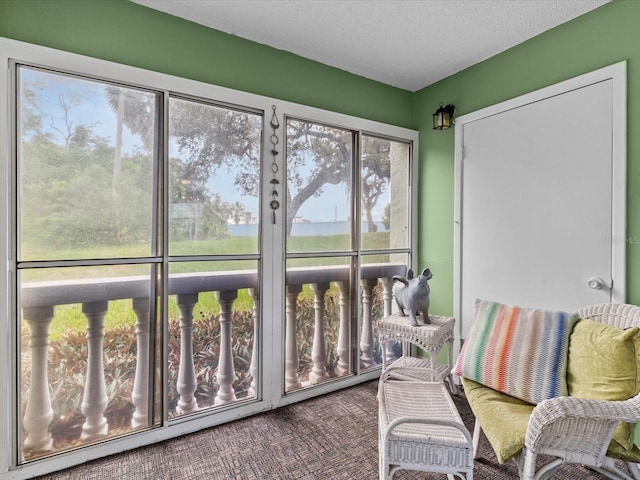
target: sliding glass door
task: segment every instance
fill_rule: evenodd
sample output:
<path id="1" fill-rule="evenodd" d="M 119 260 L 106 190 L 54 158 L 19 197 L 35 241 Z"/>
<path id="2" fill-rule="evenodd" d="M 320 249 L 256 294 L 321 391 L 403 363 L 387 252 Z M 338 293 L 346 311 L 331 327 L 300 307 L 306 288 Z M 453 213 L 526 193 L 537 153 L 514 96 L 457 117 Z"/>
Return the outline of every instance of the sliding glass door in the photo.
<path id="1" fill-rule="evenodd" d="M 410 144 L 347 129 L 288 117 L 286 125 L 287 152 L 286 159 L 287 197 L 286 210 L 286 288 L 285 391 L 289 393 L 348 376 L 358 375 L 379 366 L 385 353 L 391 359 L 395 354 L 390 343 L 388 352 L 381 352 L 375 332 L 378 318 L 392 313 L 391 288 L 393 275 L 405 275 L 409 259 L 410 231 L 409 226 Z"/>
<path id="2" fill-rule="evenodd" d="M 158 300 L 161 289 L 162 262 L 157 203 L 159 94 L 152 92 L 24 66 L 17 66 L 16 172 L 17 206 L 16 229 L 19 354 L 19 453 L 23 462 L 159 424 L 161 401 L 154 393 L 161 360 L 153 340 L 161 329 Z"/>
<path id="3" fill-rule="evenodd" d="M 10 322 L 0 324 L 0 334 L 10 338 L 10 393 L 6 393 L 7 415 L 0 415 L 0 433 L 12 442 L 9 469 L 37 475 L 97 457 L 184 434 L 376 378 L 384 355 L 391 358 L 398 353 L 391 344 L 384 353 L 376 341 L 377 320 L 392 312 L 391 277 L 404 274 L 412 259 L 411 194 L 415 132 L 330 112 L 177 78 L 62 54 L 51 58 L 28 51 L 35 60 L 10 60 L 11 81 L 6 84 L 13 104 L 0 120 L 10 126 L 10 148 L 2 155 L 9 201 L 0 219 L 8 219 L 4 240 L 10 265 L 6 293 Z"/>
<path id="4" fill-rule="evenodd" d="M 260 206 L 259 202 L 262 117 L 259 113 L 234 109 L 199 100 L 171 96 L 169 100 L 168 175 L 168 368 L 168 412 L 170 418 L 256 398 L 257 390 L 259 316 Z"/>
<path id="5" fill-rule="evenodd" d="M 164 421 L 257 398 L 259 364 L 260 176 L 262 113 L 24 66 L 17 66 L 17 268 L 19 326 L 20 459 L 26 461 L 161 425 Z M 167 141 L 160 139 L 167 123 Z"/>

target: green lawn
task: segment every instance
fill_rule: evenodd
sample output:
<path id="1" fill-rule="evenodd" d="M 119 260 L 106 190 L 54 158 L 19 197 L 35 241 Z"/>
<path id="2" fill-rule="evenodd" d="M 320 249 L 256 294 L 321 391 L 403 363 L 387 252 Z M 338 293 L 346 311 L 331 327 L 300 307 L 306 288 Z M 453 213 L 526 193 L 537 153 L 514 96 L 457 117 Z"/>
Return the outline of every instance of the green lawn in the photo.
<path id="1" fill-rule="evenodd" d="M 22 259 L 26 261 L 35 260 L 101 259 L 120 258 L 130 258 L 151 256 L 150 244 L 134 244 L 62 249 L 53 250 L 47 246 L 37 246 L 22 244 Z M 173 256 L 188 255 L 212 255 L 253 254 L 258 252 L 257 239 L 248 237 L 235 237 L 222 239 L 191 241 L 171 242 L 169 254 Z M 331 235 L 333 236 L 289 237 L 287 241 L 287 250 L 292 252 L 307 251 L 340 251 L 349 250 L 349 239 L 347 235 Z M 369 249 L 383 249 L 389 246 L 389 232 L 363 233 L 363 243 Z"/>
<path id="2" fill-rule="evenodd" d="M 34 282 L 70 279 L 150 275 L 150 265 L 132 265 L 110 265 L 87 267 L 62 267 L 21 270 L 21 282 Z M 194 242 L 176 242 L 171 245 L 171 255 L 221 255 L 257 253 L 256 239 L 239 237 L 231 239 L 209 240 Z M 124 258 L 148 255 L 144 248 L 137 245 L 124 245 L 120 246 L 88 248 L 44 253 L 45 250 L 30 249 L 25 257 L 31 259 L 69 259 Z M 216 271 L 257 270 L 257 262 L 253 260 L 234 260 L 216 261 L 202 262 L 170 262 L 170 273 L 207 272 Z M 87 321 L 81 310 L 81 304 L 57 306 L 54 320 L 51 326 L 50 341 L 60 340 L 64 332 L 71 330 L 85 330 Z M 288 249 L 294 251 L 329 251 L 344 250 L 349 239 L 344 235 L 335 236 L 293 237 L 289 238 Z M 124 324 L 134 325 L 136 318 L 131 306 L 131 299 L 111 301 L 105 320 L 105 328 L 110 329 Z M 219 307 L 214 292 L 204 292 L 199 295 L 199 300 L 196 309 L 198 315 L 219 314 Z M 288 261 L 288 267 L 320 266 L 325 265 L 348 264 L 347 258 L 341 257 L 336 259 L 324 258 L 307 258 Z M 368 248 L 385 248 L 388 244 L 389 232 L 365 234 Z M 245 311 L 253 308 L 253 302 L 247 290 L 241 290 L 234 304 L 236 310 Z M 169 319 L 177 319 L 180 314 L 174 298 L 170 298 L 168 306 Z M 387 255 L 378 255 L 367 258 L 368 263 L 389 261 Z M 307 285 L 302 296 L 309 298 L 312 294 Z"/>

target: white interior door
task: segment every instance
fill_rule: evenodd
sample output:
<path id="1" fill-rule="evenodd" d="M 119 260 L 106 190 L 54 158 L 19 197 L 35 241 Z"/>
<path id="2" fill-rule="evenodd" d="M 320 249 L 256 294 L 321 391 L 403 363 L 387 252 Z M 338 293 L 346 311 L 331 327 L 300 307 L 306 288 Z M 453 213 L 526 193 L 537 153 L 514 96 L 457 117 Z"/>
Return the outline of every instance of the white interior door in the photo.
<path id="1" fill-rule="evenodd" d="M 462 325 L 460 332 L 463 339 L 471 324 L 474 301 L 478 298 L 537 308 L 574 310 L 585 305 L 624 300 L 624 275 L 615 264 L 613 250 L 621 248 L 624 257 L 624 234 L 613 211 L 625 202 L 617 200 L 620 169 L 616 164 L 614 128 L 618 122 L 614 114 L 614 79 L 607 78 L 578 87 L 569 84 L 563 89 L 554 89 L 539 98 L 526 98 L 503 105 L 504 109 L 489 110 L 484 114 L 458 123 L 460 154 L 458 165 L 457 248 L 456 315 Z M 617 237 L 614 228 L 623 233 Z"/>

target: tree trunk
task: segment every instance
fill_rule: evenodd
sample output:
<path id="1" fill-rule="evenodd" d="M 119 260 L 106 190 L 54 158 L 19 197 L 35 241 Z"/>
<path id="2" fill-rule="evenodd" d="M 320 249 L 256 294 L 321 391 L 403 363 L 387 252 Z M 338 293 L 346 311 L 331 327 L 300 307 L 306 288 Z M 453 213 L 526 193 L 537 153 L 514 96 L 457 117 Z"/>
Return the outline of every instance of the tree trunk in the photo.
<path id="1" fill-rule="evenodd" d="M 117 188 L 119 177 L 121 170 L 123 134 L 123 128 L 125 109 L 125 97 L 120 91 L 118 94 L 118 108 L 116 113 L 117 117 L 115 146 L 114 147 L 114 159 L 112 177 L 113 218 L 116 238 L 121 241 L 121 221 L 120 208 Z"/>
<path id="2" fill-rule="evenodd" d="M 366 212 L 367 224 L 367 231 L 371 233 L 372 232 L 377 232 L 377 225 L 376 225 L 372 215 L 372 208 L 368 203 L 365 207 Z"/>

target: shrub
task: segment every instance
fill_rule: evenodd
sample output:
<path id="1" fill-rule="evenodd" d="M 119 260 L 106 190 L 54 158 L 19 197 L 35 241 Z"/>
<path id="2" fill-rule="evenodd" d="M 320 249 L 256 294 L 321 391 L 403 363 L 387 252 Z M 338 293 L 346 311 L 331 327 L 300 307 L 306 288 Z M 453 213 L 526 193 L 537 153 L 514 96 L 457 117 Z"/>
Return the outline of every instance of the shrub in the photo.
<path id="1" fill-rule="evenodd" d="M 193 342 L 194 364 L 197 381 L 197 387 L 194 395 L 200 407 L 213 405 L 214 400 L 219 386 L 216 380 L 220 348 L 220 328 L 219 315 L 213 315 L 209 317 L 194 318 L 193 327 Z M 240 398 L 246 395 L 251 382 L 249 370 L 253 345 L 253 317 L 252 312 L 242 312 L 234 311 L 232 317 L 231 331 L 235 373 L 236 377 L 233 386 L 236 396 Z M 176 390 L 180 360 L 180 332 L 179 321 L 176 319 L 169 322 L 168 356 L 168 394 L 170 411 L 174 410 L 179 398 L 179 394 Z"/>

